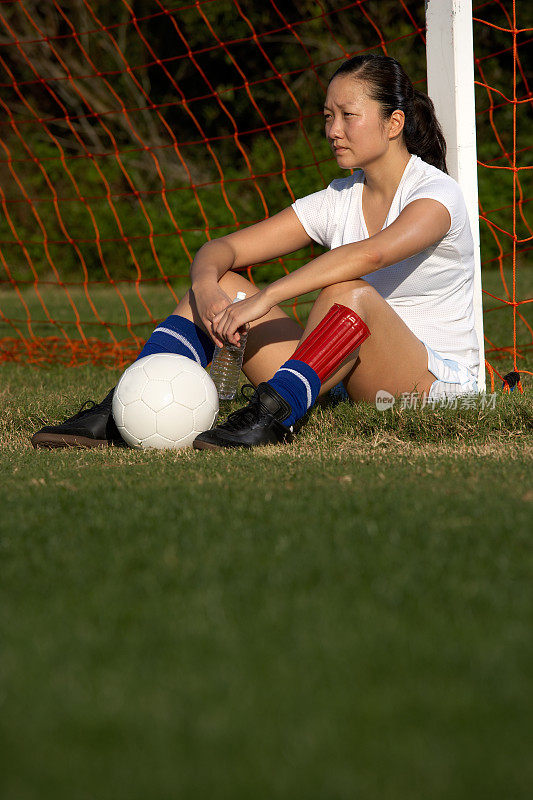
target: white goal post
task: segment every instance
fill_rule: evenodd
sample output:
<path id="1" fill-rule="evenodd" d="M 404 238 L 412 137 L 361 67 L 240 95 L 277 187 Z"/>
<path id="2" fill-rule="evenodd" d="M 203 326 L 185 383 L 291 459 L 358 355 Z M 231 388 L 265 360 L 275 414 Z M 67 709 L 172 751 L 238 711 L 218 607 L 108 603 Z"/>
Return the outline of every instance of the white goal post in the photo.
<path id="1" fill-rule="evenodd" d="M 474 243 L 475 272 L 474 277 L 474 304 L 475 326 L 480 349 L 480 363 L 478 377 L 478 387 L 481 392 L 486 389 L 482 305 L 480 244 L 479 229 L 474 74 L 472 0 L 426 0 L 426 37 L 428 93 L 432 100 L 447 143 L 447 165 L 449 173 L 461 185 L 467 206 Z"/>

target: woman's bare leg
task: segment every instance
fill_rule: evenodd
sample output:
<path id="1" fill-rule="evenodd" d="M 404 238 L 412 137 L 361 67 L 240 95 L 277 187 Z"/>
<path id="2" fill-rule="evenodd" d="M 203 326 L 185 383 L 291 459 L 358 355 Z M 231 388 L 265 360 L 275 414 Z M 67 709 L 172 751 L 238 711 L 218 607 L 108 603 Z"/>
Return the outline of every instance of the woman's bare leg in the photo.
<path id="1" fill-rule="evenodd" d="M 302 339 L 306 338 L 326 314 L 331 306 L 336 302 L 346 305 L 357 313 L 369 327 L 370 335 L 361 345 L 322 386 L 320 394 L 324 394 L 342 379 L 352 400 L 364 400 L 374 402 L 377 391 L 382 389 L 394 394 L 417 391 L 421 394 L 428 391 L 436 378 L 428 369 L 427 351 L 422 343 L 374 288 L 362 278 L 329 286 L 322 291 L 313 306 Z"/>
<path id="2" fill-rule="evenodd" d="M 291 357 L 299 343 L 305 339 L 324 317 L 335 302 L 342 303 L 355 311 L 368 325 L 371 335 L 321 387 L 321 396 L 342 380 L 352 400 L 374 401 L 377 390 L 383 389 L 393 394 L 417 390 L 420 394 L 427 392 L 436 377 L 427 369 L 427 349 L 375 289 L 363 279 L 331 285 L 322 291 L 313 306 L 303 336 L 301 326 L 276 305 L 263 319 L 251 322 L 243 367 L 246 377 L 255 385 L 270 379 L 283 363 Z M 235 297 L 239 290 L 251 296 L 260 290 L 241 274 L 229 271 L 220 280 L 220 285 L 229 297 Z M 205 330 L 195 305 L 194 296 L 189 289 L 173 313 L 186 317 Z"/>
<path id="3" fill-rule="evenodd" d="M 270 379 L 283 363 L 289 359 L 298 345 L 302 334 L 302 327 L 281 309 L 275 305 L 265 317 L 251 323 L 244 357 L 243 370 L 247 378 L 256 386 L 261 382 Z M 219 281 L 219 285 L 230 298 L 234 298 L 238 291 L 244 291 L 248 298 L 260 290 L 242 275 L 229 270 Z M 173 313 L 190 319 L 201 329 L 206 330 L 197 311 L 193 293 L 190 289 L 180 301 Z"/>

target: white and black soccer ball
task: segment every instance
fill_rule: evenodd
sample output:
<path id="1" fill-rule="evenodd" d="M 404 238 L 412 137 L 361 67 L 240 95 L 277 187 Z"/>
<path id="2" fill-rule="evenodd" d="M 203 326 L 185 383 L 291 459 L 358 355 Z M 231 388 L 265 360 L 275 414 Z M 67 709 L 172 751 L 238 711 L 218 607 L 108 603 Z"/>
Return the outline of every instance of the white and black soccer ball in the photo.
<path id="1" fill-rule="evenodd" d="M 122 375 L 113 396 L 112 409 L 114 420 L 123 439 L 133 448 L 169 448 L 178 449 L 190 446 L 199 433 L 211 429 L 217 417 L 219 406 L 218 395 L 214 382 L 206 371 L 196 362 L 184 356 L 167 353 L 150 354 L 133 363 Z"/>

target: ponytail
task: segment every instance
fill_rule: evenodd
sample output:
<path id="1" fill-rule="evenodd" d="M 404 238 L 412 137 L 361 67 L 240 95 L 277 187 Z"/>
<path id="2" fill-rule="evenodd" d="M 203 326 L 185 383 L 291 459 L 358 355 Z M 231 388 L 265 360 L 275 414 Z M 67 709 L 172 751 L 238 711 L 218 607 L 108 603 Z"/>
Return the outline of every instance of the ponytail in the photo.
<path id="1" fill-rule="evenodd" d="M 439 123 L 436 117 L 433 102 L 427 95 L 415 89 L 412 105 L 412 113 L 405 118 L 404 137 L 407 150 L 446 173 L 446 143 Z"/>
<path id="2" fill-rule="evenodd" d="M 426 94 L 414 89 L 409 78 L 397 60 L 387 56 L 371 54 L 352 57 L 344 62 L 330 79 L 342 74 L 353 75 L 368 84 L 370 96 L 380 104 L 384 118 L 389 118 L 395 110 L 402 110 L 405 116 L 404 131 L 403 131 L 406 150 L 446 173 L 446 143 L 431 100 Z"/>

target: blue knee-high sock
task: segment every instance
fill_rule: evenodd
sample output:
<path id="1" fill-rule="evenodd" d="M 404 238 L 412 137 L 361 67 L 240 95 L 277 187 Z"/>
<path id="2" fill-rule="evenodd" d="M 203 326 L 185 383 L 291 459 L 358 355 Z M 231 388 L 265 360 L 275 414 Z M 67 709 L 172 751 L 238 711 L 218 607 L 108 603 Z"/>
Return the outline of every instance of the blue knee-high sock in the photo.
<path id="1" fill-rule="evenodd" d="M 321 382 L 316 372 L 305 362 L 293 358 L 285 362 L 268 383 L 291 405 L 292 413 L 283 421 L 283 425 L 289 427 L 302 417 L 317 399 L 321 386 Z"/>
<path id="2" fill-rule="evenodd" d="M 212 359 L 215 347 L 210 337 L 201 329 L 191 321 L 178 315 L 171 315 L 155 329 L 139 354 L 137 360 L 150 354 L 167 352 L 185 356 L 195 361 L 205 368 Z"/>

